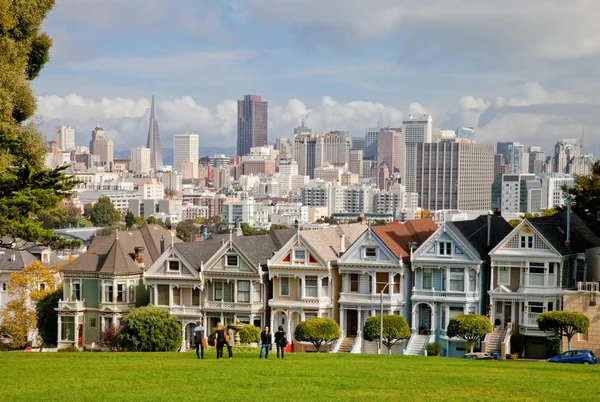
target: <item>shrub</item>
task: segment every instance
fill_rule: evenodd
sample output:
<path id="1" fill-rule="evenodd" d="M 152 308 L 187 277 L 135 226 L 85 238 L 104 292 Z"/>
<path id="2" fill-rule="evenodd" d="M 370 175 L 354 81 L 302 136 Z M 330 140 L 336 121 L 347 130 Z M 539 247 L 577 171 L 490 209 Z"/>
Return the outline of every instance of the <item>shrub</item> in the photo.
<path id="1" fill-rule="evenodd" d="M 58 308 L 58 303 L 62 296 L 62 288 L 45 296 L 39 300 L 36 307 L 37 317 L 37 327 L 40 335 L 45 345 L 57 345 L 58 313 L 54 308 Z"/>
<path id="2" fill-rule="evenodd" d="M 340 327 L 334 320 L 327 318 L 312 318 L 298 324 L 293 335 L 297 341 L 304 342 L 309 342 L 313 344 L 317 352 L 320 352 L 320 345 L 329 343 L 339 338 L 340 334 Z"/>
<path id="3" fill-rule="evenodd" d="M 562 339 L 558 337 L 548 337 L 547 340 L 547 353 L 548 357 L 552 357 L 557 355 L 561 353 Z"/>
<path id="4" fill-rule="evenodd" d="M 526 336 L 521 334 L 515 334 L 510 337 L 510 353 L 514 354 L 518 354 L 519 356 L 523 356 L 524 347 L 526 339 Z"/>
<path id="5" fill-rule="evenodd" d="M 492 331 L 492 326 L 488 317 L 480 315 L 469 314 L 467 315 L 462 315 L 456 316 L 450 319 L 447 329 L 447 337 L 458 337 L 466 341 L 470 348 L 470 352 L 472 353 L 476 342 Z"/>
<path id="6" fill-rule="evenodd" d="M 107 349 L 110 351 L 118 351 L 121 349 L 119 344 L 120 342 L 119 331 L 114 325 L 109 325 L 104 328 L 100 334 L 99 339 L 99 347 Z"/>
<path id="7" fill-rule="evenodd" d="M 567 336 L 569 351 L 571 348 L 571 340 L 574 335 L 578 333 L 584 333 L 588 330 L 590 322 L 589 318 L 582 313 L 567 311 L 557 310 L 540 314 L 537 320 L 539 329 L 543 331 L 554 331 L 557 337 Z"/>
<path id="8" fill-rule="evenodd" d="M 240 342 L 244 344 L 255 343 L 260 343 L 260 334 L 261 332 L 260 328 L 250 324 L 245 324 L 244 328 L 239 332 L 240 336 Z"/>
<path id="9" fill-rule="evenodd" d="M 383 315 L 383 343 L 388 349 L 388 354 L 391 354 L 391 349 L 398 341 L 410 338 L 410 329 L 406 321 L 402 316 L 396 315 Z M 380 334 L 381 318 L 380 316 L 371 316 L 366 321 L 363 330 L 363 338 L 368 341 L 379 341 Z"/>
<path id="10" fill-rule="evenodd" d="M 441 353 L 442 349 L 442 345 L 436 342 L 432 342 L 434 343 L 429 343 L 426 348 L 427 354 L 429 356 L 439 356 Z"/>
<path id="11" fill-rule="evenodd" d="M 124 350 L 157 352 L 158 351 L 176 351 L 181 344 L 182 338 L 182 329 L 175 316 L 160 308 L 152 306 L 147 306 L 132 310 L 124 319 L 119 336 L 119 344 Z"/>

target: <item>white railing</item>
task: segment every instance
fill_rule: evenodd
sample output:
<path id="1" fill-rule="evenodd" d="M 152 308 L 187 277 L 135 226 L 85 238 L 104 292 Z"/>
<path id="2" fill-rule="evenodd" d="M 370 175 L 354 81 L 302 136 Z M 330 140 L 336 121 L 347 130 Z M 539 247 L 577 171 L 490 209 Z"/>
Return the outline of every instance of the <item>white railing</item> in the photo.
<path id="1" fill-rule="evenodd" d="M 507 354 L 510 353 L 510 340 L 512 333 L 512 323 L 508 323 L 505 330 L 502 342 L 501 341 L 500 359 L 503 360 L 505 359 Z"/>
<path id="2" fill-rule="evenodd" d="M 361 331 L 357 331 L 357 335 L 355 340 L 350 351 L 351 354 L 359 354 L 363 352 L 362 348 L 363 342 L 362 333 Z"/>
<path id="3" fill-rule="evenodd" d="M 589 292 L 600 292 L 600 283 L 598 282 L 577 282 L 577 289 L 578 291 Z"/>
<path id="4" fill-rule="evenodd" d="M 59 300 L 58 310 L 74 310 L 79 311 L 84 309 L 85 307 L 85 302 L 84 300 L 72 301 L 68 300 L 62 301 L 64 300 Z"/>
<path id="5" fill-rule="evenodd" d="M 529 275 L 528 284 L 531 286 L 544 286 L 544 274 L 540 274 L 538 273 L 534 274 L 530 273 Z"/>
<path id="6" fill-rule="evenodd" d="M 331 304 L 332 302 L 331 298 L 325 297 L 318 298 L 308 297 L 300 297 L 299 299 L 302 303 L 317 304 Z"/>
<path id="7" fill-rule="evenodd" d="M 528 313 L 527 316 L 527 320 L 526 325 L 533 326 L 538 326 L 538 324 L 537 320 L 540 314 L 541 313 Z"/>
<path id="8" fill-rule="evenodd" d="M 262 303 L 249 303 L 235 302 L 213 301 L 205 301 L 204 306 L 205 308 L 228 309 L 233 310 L 237 309 L 246 310 L 250 310 L 254 307 L 259 305 L 262 306 Z"/>
<path id="9" fill-rule="evenodd" d="M 413 297 L 440 298 L 453 298 L 457 299 L 478 298 L 480 293 L 476 292 L 467 292 L 447 291 L 425 290 L 421 290 L 413 289 L 412 295 Z"/>
<path id="10" fill-rule="evenodd" d="M 381 295 L 377 294 L 373 294 L 347 293 L 340 293 L 340 303 L 349 302 L 372 303 L 381 303 Z M 391 296 L 388 293 L 383 296 L 383 303 L 389 303 L 393 300 L 394 301 L 398 301 L 403 299 L 403 294 L 395 294 Z"/>
<path id="11" fill-rule="evenodd" d="M 171 314 L 184 314 L 201 315 L 202 312 L 200 307 L 198 306 L 169 306 L 171 307 L 163 306 L 159 306 L 159 307 L 167 309 Z"/>

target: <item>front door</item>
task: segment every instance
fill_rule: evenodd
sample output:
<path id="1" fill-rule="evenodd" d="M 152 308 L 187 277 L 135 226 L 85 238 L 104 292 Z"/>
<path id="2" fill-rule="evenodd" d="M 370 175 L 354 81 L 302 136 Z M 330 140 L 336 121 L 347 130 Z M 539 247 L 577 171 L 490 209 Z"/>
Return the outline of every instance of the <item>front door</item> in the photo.
<path id="1" fill-rule="evenodd" d="M 512 316 L 511 304 L 509 303 L 505 303 L 504 308 L 504 325 L 506 328 L 506 325 L 512 321 L 511 314 Z"/>
<path id="2" fill-rule="evenodd" d="M 347 336 L 355 336 L 357 335 L 358 327 L 358 314 L 357 310 L 346 310 L 347 316 Z"/>
<path id="3" fill-rule="evenodd" d="M 429 306 L 423 305 L 422 304 L 421 311 L 421 325 L 426 334 L 428 334 L 431 328 L 431 310 Z"/>

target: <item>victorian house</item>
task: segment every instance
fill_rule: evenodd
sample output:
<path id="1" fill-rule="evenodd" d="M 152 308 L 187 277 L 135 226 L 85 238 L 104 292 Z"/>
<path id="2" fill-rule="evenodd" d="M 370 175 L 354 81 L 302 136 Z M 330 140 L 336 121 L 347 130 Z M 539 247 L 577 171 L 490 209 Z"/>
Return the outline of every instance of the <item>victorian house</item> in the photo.
<path id="1" fill-rule="evenodd" d="M 431 219 L 407 221 L 403 224 L 389 224 L 385 226 L 369 227 L 344 253 L 338 261 L 337 265 L 341 283 L 339 298 L 341 341 L 337 351 L 358 353 L 363 352 L 371 352 L 375 350 L 368 350 L 369 344 L 362 340 L 362 329 L 367 318 L 379 314 L 383 302 L 384 314 L 398 314 L 409 318 L 408 304 L 411 286 L 409 264 L 410 247 L 422 242 L 437 229 L 437 225 Z"/>
<path id="2" fill-rule="evenodd" d="M 407 349 L 408 354 L 422 355 L 427 344 L 435 341 L 442 345 L 444 356 L 461 357 L 465 354 L 465 342 L 459 339 L 446 337 L 446 329 L 450 319 L 455 316 L 465 314 L 487 314 L 486 285 L 488 280 L 486 275 L 489 267 L 489 251 L 510 233 L 512 228 L 503 217 L 491 214 L 471 220 L 442 223 L 435 233 L 417 248 L 412 255 L 413 285 L 410 299 L 413 335 Z"/>
<path id="3" fill-rule="evenodd" d="M 567 289 L 575 289 L 578 282 L 586 281 L 587 266 L 592 262 L 597 263 L 600 241 L 576 215 L 562 211 L 553 216 L 527 219 L 523 220 L 517 227 L 490 252 L 491 260 L 491 281 L 489 289 L 492 322 L 495 326 L 511 333 L 519 333 L 526 336 L 523 353 L 525 357 L 538 358 L 546 358 L 547 338 L 554 334 L 538 330 L 537 319 L 542 312 L 562 309 L 563 292 Z M 510 335 L 505 340 L 507 354 L 510 349 Z"/>
<path id="4" fill-rule="evenodd" d="M 253 236 L 238 236 L 232 235 L 216 236 L 200 242 L 178 243 L 169 246 L 166 251 L 144 274 L 144 282 L 150 290 L 150 303 L 167 310 L 176 316 L 182 325 L 183 337 L 182 350 L 192 347 L 194 322 L 201 320 L 209 334 L 219 321 L 226 325 L 235 322 L 241 322 L 261 327 L 269 322 L 267 318 L 267 304 L 270 288 L 267 272 L 267 260 L 295 234 L 295 230 L 278 230 L 267 235 Z"/>
<path id="5" fill-rule="evenodd" d="M 116 232 L 106 236 L 96 236 L 85 253 L 63 268 L 63 296 L 58 305 L 58 348 L 73 346 L 88 349 L 98 345 L 102 331 L 110 326 L 119 327 L 122 319 L 132 308 L 148 305 L 150 295 L 141 280 L 145 269 L 160 257 L 165 240 L 179 242 L 177 238 L 173 240 L 170 232 L 157 225 L 149 225 L 138 230 Z"/>
<path id="6" fill-rule="evenodd" d="M 337 261 L 340 256 L 368 227 L 364 224 L 359 223 L 314 230 L 300 230 L 268 260 L 268 273 L 273 285 L 273 292 L 269 302 L 271 327 L 275 329 L 281 325 L 287 333 L 295 351 L 312 350 L 312 346 L 295 341 L 293 334 L 298 323 L 314 317 L 331 318 L 340 323 L 338 297 L 341 287 L 341 279 L 337 271 Z"/>

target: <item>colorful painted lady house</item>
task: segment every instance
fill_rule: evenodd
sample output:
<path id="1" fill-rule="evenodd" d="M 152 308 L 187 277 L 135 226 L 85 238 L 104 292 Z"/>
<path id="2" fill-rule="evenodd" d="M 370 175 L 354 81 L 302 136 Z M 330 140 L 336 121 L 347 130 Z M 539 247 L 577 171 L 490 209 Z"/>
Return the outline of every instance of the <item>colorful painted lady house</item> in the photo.
<path id="1" fill-rule="evenodd" d="M 543 312 L 563 309 L 563 296 L 568 289 L 576 290 L 579 283 L 586 281 L 592 271 L 598 271 L 600 248 L 600 239 L 575 215 L 563 211 L 553 216 L 528 219 L 524 220 L 490 252 L 491 260 L 491 281 L 489 289 L 492 321 L 497 330 L 496 340 L 486 339 L 493 344 L 492 348 L 487 348 L 489 352 L 498 351 L 503 356 L 510 351 L 510 340 L 512 333 L 526 335 L 523 356 L 531 358 L 545 358 L 547 353 L 547 337 L 554 334 L 540 331 L 537 325 L 537 318 Z"/>
<path id="2" fill-rule="evenodd" d="M 487 290 L 489 263 L 489 251 L 510 233 L 512 228 L 503 217 L 491 214 L 471 220 L 442 223 L 435 233 L 419 246 L 412 256 L 413 283 L 410 299 L 411 309 L 412 335 L 407 348 L 407 354 L 423 355 L 427 344 L 435 341 L 442 345 L 443 355 L 451 357 L 462 357 L 465 352 L 465 342 L 459 339 L 446 337 L 446 329 L 452 317 L 464 314 L 487 314 Z"/>

